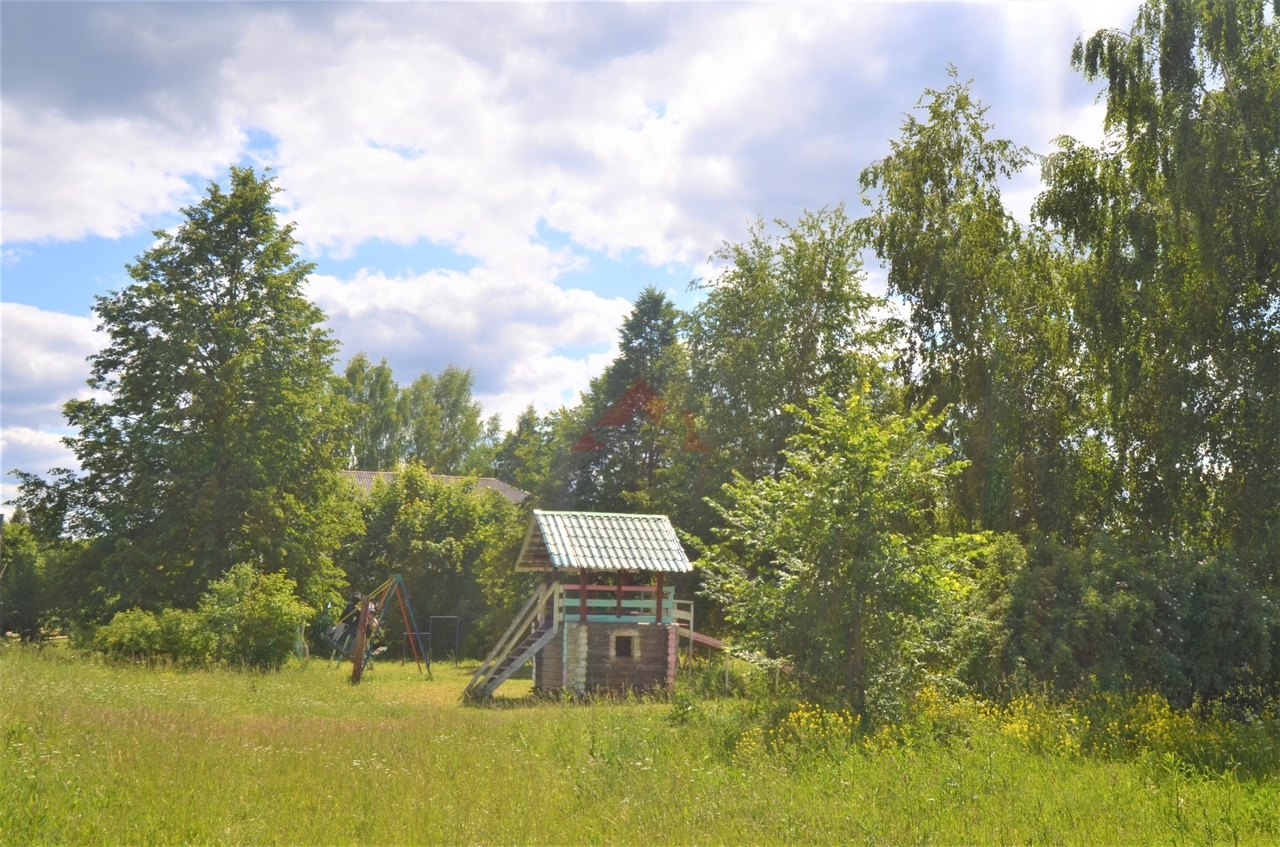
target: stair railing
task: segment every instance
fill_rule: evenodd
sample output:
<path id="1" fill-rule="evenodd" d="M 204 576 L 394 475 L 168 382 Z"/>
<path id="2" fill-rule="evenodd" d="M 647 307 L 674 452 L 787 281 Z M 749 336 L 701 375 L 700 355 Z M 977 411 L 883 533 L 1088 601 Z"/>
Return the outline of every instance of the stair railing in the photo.
<path id="1" fill-rule="evenodd" d="M 464 692 L 464 696 L 470 696 L 480 689 L 496 674 L 502 663 L 516 646 L 522 642 L 529 627 L 536 620 L 548 598 L 556 591 L 557 583 L 552 582 L 543 584 L 531 595 L 502 636 L 472 677 Z"/>

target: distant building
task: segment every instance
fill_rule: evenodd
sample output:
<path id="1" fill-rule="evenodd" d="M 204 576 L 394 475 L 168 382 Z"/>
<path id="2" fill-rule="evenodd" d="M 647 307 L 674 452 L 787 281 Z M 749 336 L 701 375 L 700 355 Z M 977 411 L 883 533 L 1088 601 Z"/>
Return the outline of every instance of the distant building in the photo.
<path id="1" fill-rule="evenodd" d="M 460 483 L 470 480 L 475 482 L 477 488 L 493 490 L 501 494 L 513 504 L 519 504 L 529 497 L 528 493 L 495 478 L 485 477 L 472 477 L 429 474 L 433 480 L 456 483 Z M 367 495 L 372 493 L 375 481 L 381 480 L 389 485 L 393 484 L 397 473 L 396 471 L 341 471 L 342 476 Z"/>

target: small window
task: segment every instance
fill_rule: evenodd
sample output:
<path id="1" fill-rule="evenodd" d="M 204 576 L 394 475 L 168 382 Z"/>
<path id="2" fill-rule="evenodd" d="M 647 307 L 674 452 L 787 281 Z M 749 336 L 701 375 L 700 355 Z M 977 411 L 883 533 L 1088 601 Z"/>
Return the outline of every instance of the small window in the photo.
<path id="1" fill-rule="evenodd" d="M 619 635 L 615 637 L 615 657 L 620 658 L 633 658 L 633 637 L 629 635 Z"/>

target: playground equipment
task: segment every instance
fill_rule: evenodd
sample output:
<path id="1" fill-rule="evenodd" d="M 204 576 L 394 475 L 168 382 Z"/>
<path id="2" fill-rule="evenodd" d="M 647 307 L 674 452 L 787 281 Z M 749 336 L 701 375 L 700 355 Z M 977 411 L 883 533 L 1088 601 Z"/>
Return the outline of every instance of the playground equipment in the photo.
<path id="1" fill-rule="evenodd" d="M 450 635 L 452 648 L 448 654 L 453 656 L 453 664 L 457 665 L 461 657 L 461 617 L 452 615 L 433 615 L 428 617 L 428 627 L 426 631 L 412 633 L 408 632 L 403 633 L 403 642 L 401 648 L 401 659 L 402 665 L 406 660 L 410 639 L 416 636 L 421 644 L 422 637 L 426 638 L 426 654 L 429 661 L 434 661 L 438 655 L 440 646 L 437 642 L 436 634 L 438 629 L 442 629 L 441 635 Z M 452 626 L 444 627 L 439 627 L 438 622 L 452 622 Z"/>
<path id="2" fill-rule="evenodd" d="M 540 572 L 546 576 L 472 677 L 465 694 L 472 699 L 486 698 L 523 666 L 532 660 L 534 688 L 545 692 L 568 691 L 578 695 L 601 688 L 617 691 L 671 689 L 675 681 L 679 637 L 684 634 L 693 643 L 720 649 L 723 643 L 693 632 L 693 602 L 676 600 L 674 588 L 663 583 L 668 576 L 688 573 L 693 569 L 668 518 L 663 515 L 632 515 L 534 510 L 514 570 Z M 613 584 L 592 584 L 592 575 L 611 574 Z M 653 579 L 650 584 L 635 584 L 641 580 Z"/>
<path id="3" fill-rule="evenodd" d="M 402 576 L 394 573 L 391 578 L 368 594 L 358 596 L 353 611 L 358 616 L 355 621 L 344 620 L 324 635 L 333 646 L 335 660 L 339 655 L 353 662 L 352 683 L 359 683 L 365 665 L 384 648 L 375 648 L 373 636 L 381 629 L 392 597 L 397 600 L 407 641 L 412 650 L 420 673 L 425 665 L 428 680 L 432 678 L 430 656 L 423 646 L 414 614 Z"/>

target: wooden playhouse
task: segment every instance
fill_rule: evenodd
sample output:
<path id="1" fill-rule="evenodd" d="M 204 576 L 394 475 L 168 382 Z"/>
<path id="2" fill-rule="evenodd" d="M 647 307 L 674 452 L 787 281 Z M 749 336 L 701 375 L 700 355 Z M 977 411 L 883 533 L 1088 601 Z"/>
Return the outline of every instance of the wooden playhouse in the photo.
<path id="1" fill-rule="evenodd" d="M 693 632 L 693 602 L 676 600 L 670 578 L 693 570 L 668 518 L 661 515 L 632 515 L 534 510 L 516 565 L 516 571 L 545 573 L 545 577 L 472 678 L 466 693 L 473 697 L 488 696 L 525 664 L 532 660 L 534 687 L 545 692 L 568 690 L 578 694 L 591 690 L 649 690 L 673 686 L 680 636 L 716 647 L 720 643 Z"/>

